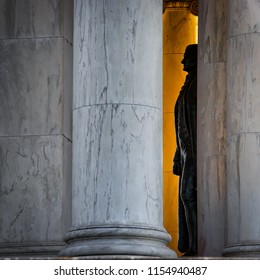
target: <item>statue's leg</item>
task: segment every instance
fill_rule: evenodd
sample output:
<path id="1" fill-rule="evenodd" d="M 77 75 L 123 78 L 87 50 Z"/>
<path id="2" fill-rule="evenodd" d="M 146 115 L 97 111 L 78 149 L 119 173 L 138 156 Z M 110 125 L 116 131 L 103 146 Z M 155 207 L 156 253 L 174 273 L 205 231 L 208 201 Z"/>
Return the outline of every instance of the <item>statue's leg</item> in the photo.
<path id="1" fill-rule="evenodd" d="M 187 252 L 189 249 L 189 237 L 186 219 L 186 216 L 184 207 L 183 202 L 181 198 L 181 176 L 180 179 L 178 201 L 178 250 L 183 253 Z"/>
<path id="2" fill-rule="evenodd" d="M 180 193 L 184 208 L 185 212 L 185 216 L 188 230 L 189 240 L 189 248 L 185 255 L 197 255 L 197 198 L 196 177 L 196 173 L 194 161 L 193 159 L 186 158 L 184 164 L 181 184 Z"/>

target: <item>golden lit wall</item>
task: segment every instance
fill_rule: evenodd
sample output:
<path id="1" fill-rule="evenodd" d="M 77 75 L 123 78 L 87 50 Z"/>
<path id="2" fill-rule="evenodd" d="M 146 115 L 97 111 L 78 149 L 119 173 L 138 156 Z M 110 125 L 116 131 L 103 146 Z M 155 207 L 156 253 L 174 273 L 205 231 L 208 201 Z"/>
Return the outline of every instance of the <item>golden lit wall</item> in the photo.
<path id="1" fill-rule="evenodd" d="M 178 199 L 178 177 L 172 174 L 172 162 L 176 146 L 174 126 L 174 105 L 180 90 L 184 82 L 186 74 L 182 69 L 183 69 L 181 62 L 186 46 L 190 44 L 197 43 L 197 17 L 191 14 L 189 10 L 180 10 L 166 9 L 163 15 L 163 99 L 163 130 L 164 166 L 163 170 L 164 176 L 164 225 L 166 229 L 172 237 L 172 242 L 168 245 L 178 253 L 177 247 L 178 233 L 178 211 L 177 207 Z"/>

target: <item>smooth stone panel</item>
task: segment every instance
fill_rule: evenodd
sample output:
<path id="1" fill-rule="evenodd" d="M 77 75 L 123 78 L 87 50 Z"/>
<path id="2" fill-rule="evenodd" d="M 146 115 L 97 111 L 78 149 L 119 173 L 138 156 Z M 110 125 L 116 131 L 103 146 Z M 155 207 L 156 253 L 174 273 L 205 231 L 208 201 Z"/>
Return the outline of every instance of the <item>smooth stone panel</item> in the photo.
<path id="1" fill-rule="evenodd" d="M 0 20 L 0 38 L 23 38 L 46 37 L 66 36 L 64 37 L 72 43 L 72 34 L 73 0 L 45 0 L 41 1 L 29 0 L 16 1 L 12 0 L 0 0 L 0 11 L 1 15 Z"/>
<path id="2" fill-rule="evenodd" d="M 0 225 L 1 231 L 0 240 L 0 244 L 8 242 L 10 248 L 17 243 L 37 243 L 46 242 L 46 247 L 49 242 L 59 241 L 61 242 L 70 222 L 70 218 L 67 210 L 69 206 L 69 195 L 67 181 L 67 172 L 69 175 L 69 163 L 64 165 L 64 161 L 69 159 L 67 156 L 71 144 L 64 136 L 36 136 L 28 137 L 0 137 L 0 155 L 1 159 L 0 170 Z M 0 246 L 7 246 L 5 243 Z"/>
<path id="3" fill-rule="evenodd" d="M 1 51 L 0 56 L 1 65 L 0 74 L 0 82 L 1 86 L 0 91 L 1 100 L 0 107 L 0 135 L 3 136 L 61 134 L 65 133 L 68 138 L 71 138 L 71 108 L 70 110 L 71 102 L 70 98 L 71 92 L 71 75 L 70 71 L 71 63 L 71 46 L 62 38 L 49 39 L 25 40 L 20 39 L 10 40 L 0 40 L 0 47 Z"/>
<path id="4" fill-rule="evenodd" d="M 226 186 L 225 176 L 226 172 L 226 158 L 223 156 L 213 156 L 198 159 L 198 165 L 197 169 L 198 175 L 197 187 L 198 191 L 198 217 L 199 255 L 212 257 L 217 256 L 221 256 L 221 253 L 224 247 L 225 238 L 224 233 L 225 218 Z"/>
<path id="5" fill-rule="evenodd" d="M 227 222 L 228 220 L 227 229 L 227 244 L 241 243 L 243 240 L 245 244 L 256 241 L 259 243 L 259 234 L 260 230 L 259 219 L 260 191 L 259 185 L 260 155 L 260 133 L 250 133 L 246 134 L 236 135 L 230 138 L 228 146 L 227 163 L 227 182 L 228 186 L 227 193 Z"/>
<path id="6" fill-rule="evenodd" d="M 228 38 L 238 35 L 252 33 L 259 33 L 260 31 L 260 16 L 259 18 L 260 2 L 257 0 L 233 0 L 231 1 L 227 1 L 228 3 L 229 23 L 228 22 L 229 27 Z"/>
<path id="7" fill-rule="evenodd" d="M 152 107 L 161 108 L 162 70 L 161 23 L 162 11 L 161 1 L 152 1 L 148 0 L 136 1 L 127 0 L 123 1 L 113 0 L 107 1 L 90 1 L 82 6 L 83 1 L 75 1 L 74 48 L 74 90 L 75 94 L 74 101 L 74 109 L 86 105 L 115 103 L 136 104 L 147 105 Z"/>
<path id="8" fill-rule="evenodd" d="M 73 194 L 72 227 L 77 228 L 102 225 L 109 223 L 110 226 L 116 224 L 158 226 L 162 224 L 163 216 L 161 203 L 162 199 L 162 178 L 160 170 L 162 170 L 162 160 L 161 156 L 162 142 L 161 111 L 150 107 L 130 105 L 100 105 L 79 108 L 73 112 L 74 122 L 74 138 L 77 143 L 73 150 Z"/>
<path id="9" fill-rule="evenodd" d="M 197 146 L 197 153 L 199 158 L 205 156 L 222 155 L 226 155 L 226 69 L 225 63 L 217 63 L 215 64 L 205 64 L 203 65 L 199 64 L 198 77 L 198 93 L 197 104 L 198 108 L 197 113 L 197 121 L 198 125 L 197 130 L 198 137 Z"/>
<path id="10" fill-rule="evenodd" d="M 226 185 L 226 127 L 227 109 L 226 111 L 227 94 L 226 77 L 229 73 L 226 66 L 227 38 L 227 0 L 221 0 L 215 1 L 205 0 L 199 7 L 199 38 L 198 61 L 198 96 L 197 100 L 198 104 L 197 117 L 198 128 L 197 129 L 197 166 L 198 216 L 199 256 L 220 257 L 224 248 L 225 238 Z"/>
<path id="11" fill-rule="evenodd" d="M 231 38 L 228 42 L 229 46 L 228 47 L 230 51 L 228 62 L 228 69 L 232 75 L 228 75 L 228 116 L 228 127 L 229 135 L 239 134 L 240 133 L 255 132 L 260 131 L 260 114 L 259 110 L 260 104 L 260 95 L 258 94 L 260 85 L 260 57 L 259 53 L 260 43 L 260 34 L 250 34 Z"/>
<path id="12" fill-rule="evenodd" d="M 199 5 L 199 44 L 200 42 L 199 51 L 200 57 L 199 59 L 205 63 L 221 62 L 226 61 L 226 39 L 227 33 L 226 28 L 227 20 L 226 16 L 227 6 L 227 0 L 219 0 L 217 1 L 203 1 L 203 5 Z"/>

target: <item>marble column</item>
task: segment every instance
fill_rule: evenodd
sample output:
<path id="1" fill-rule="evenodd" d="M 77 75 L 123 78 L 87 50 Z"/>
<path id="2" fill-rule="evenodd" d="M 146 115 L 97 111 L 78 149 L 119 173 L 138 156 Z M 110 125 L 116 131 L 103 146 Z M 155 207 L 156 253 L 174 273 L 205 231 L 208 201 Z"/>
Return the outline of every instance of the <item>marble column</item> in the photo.
<path id="1" fill-rule="evenodd" d="M 47 256 L 56 255 L 64 246 L 63 237 L 68 228 L 70 218 L 69 207 L 69 192 L 71 177 L 71 151 L 72 61 L 72 1 L 52 0 L 37 1 L 33 0 L 14 1 L 10 0 L 0 0 L 0 100 L 0 215 L 0 256 Z"/>
<path id="2" fill-rule="evenodd" d="M 171 239 L 163 227 L 162 196 L 162 83 L 162 1 L 158 0 L 87 0 L 75 0 L 74 5 L 74 69 L 73 134 L 72 228 L 66 236 L 68 247 L 60 252 L 62 256 L 96 257 L 100 258 L 131 257 L 176 257 L 175 253 L 165 245 Z"/>
<path id="3" fill-rule="evenodd" d="M 227 243 L 223 254 L 227 256 L 244 257 L 260 257 L 260 229 L 259 216 L 260 194 L 259 181 L 260 159 L 260 110 L 259 112 L 260 98 L 259 92 L 260 84 L 260 70 L 259 66 L 260 60 L 260 6 L 259 1 L 234 0 L 228 2 L 229 17 L 228 22 L 228 58 L 227 63 L 228 69 L 227 78 L 228 82 L 227 117 L 227 136 L 228 140 L 227 153 Z"/>
<path id="4" fill-rule="evenodd" d="M 225 210 L 226 188 L 226 17 L 227 7 L 226 0 L 215 1 L 207 0 L 199 4 L 199 45 L 198 68 L 198 88 L 197 137 L 197 166 L 198 208 L 198 222 L 199 256 L 221 256 L 225 240 Z"/>
<path id="5" fill-rule="evenodd" d="M 187 72 L 183 72 L 183 66 L 181 63 L 187 45 L 197 43 L 197 27 L 198 17 L 192 14 L 188 8 L 178 8 L 167 8 L 166 9 L 163 15 L 163 153 L 164 201 L 164 224 L 167 231 L 171 234 L 172 240 L 170 244 L 171 248 L 177 252 L 178 234 L 178 193 L 179 177 L 172 174 L 172 169 L 173 159 L 176 148 L 176 141 L 174 119 L 174 107 L 181 88 L 184 83 Z"/>

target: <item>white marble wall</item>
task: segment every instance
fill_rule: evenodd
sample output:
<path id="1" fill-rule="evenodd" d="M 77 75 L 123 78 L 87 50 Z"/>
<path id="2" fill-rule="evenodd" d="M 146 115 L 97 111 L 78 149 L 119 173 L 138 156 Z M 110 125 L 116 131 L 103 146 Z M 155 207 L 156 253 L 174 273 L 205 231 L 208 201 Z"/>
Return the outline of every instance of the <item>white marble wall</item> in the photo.
<path id="1" fill-rule="evenodd" d="M 165 245 L 169 237 L 162 225 L 162 122 L 161 118 L 162 74 L 162 1 L 156 0 L 118 0 L 93 1 L 75 0 L 74 5 L 74 86 L 73 117 L 73 173 L 72 230 L 67 234 L 68 247 L 60 253 L 67 256 L 109 255 L 113 257 L 117 255 L 161 256 L 176 256 Z"/>
<path id="2" fill-rule="evenodd" d="M 57 253 L 63 244 L 63 236 L 68 227 L 69 219 L 69 190 L 71 178 L 70 164 L 71 158 L 71 123 L 72 69 L 72 1 L 52 0 L 37 1 L 31 0 L 18 1 L 0 0 L 0 16 L 0 94 L 1 98 L 0 109 L 0 153 L 1 157 L 0 170 L 0 252 L 5 255 L 11 253 L 16 255 L 26 253 L 48 254 Z"/>
<path id="3" fill-rule="evenodd" d="M 260 44 L 260 6 L 259 1 L 253 1 L 238 0 L 229 2 L 228 58 L 227 62 L 228 68 L 228 95 L 227 103 L 228 107 L 227 114 L 228 147 L 227 152 L 227 244 L 224 253 L 228 256 L 259 256 L 259 242 L 260 238 L 259 234 L 260 230 L 258 212 L 260 202 L 259 177 L 259 169 L 260 165 L 259 154 L 260 116 L 259 110 L 260 98 L 258 93 L 260 86 L 260 72 L 259 68 L 260 56 L 259 50 Z"/>
<path id="4" fill-rule="evenodd" d="M 227 5 L 226 0 L 216 1 L 208 0 L 199 5 L 199 39 L 198 84 L 198 140 L 198 160 L 197 170 L 198 176 L 198 215 L 199 255 L 204 256 L 220 256 L 224 247 L 225 237 L 225 210 L 226 188 L 226 25 Z"/>

